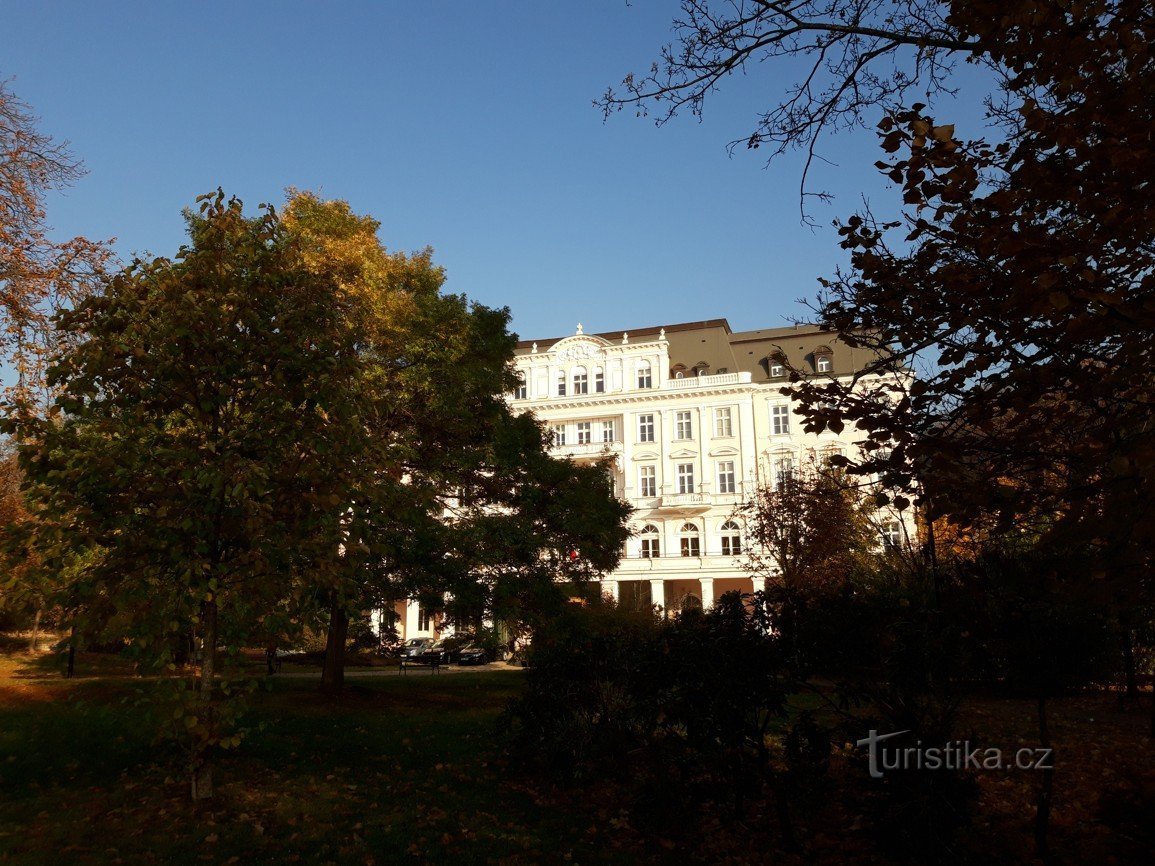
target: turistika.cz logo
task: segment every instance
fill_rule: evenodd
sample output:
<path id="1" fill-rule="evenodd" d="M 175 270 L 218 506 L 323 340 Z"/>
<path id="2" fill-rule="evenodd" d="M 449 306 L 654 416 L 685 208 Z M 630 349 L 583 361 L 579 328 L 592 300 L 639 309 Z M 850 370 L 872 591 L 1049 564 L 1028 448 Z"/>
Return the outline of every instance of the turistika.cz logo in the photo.
<path id="1" fill-rule="evenodd" d="M 858 747 L 867 746 L 869 751 L 869 775 L 874 778 L 883 778 L 885 771 L 910 770 L 962 770 L 991 771 L 1015 769 L 1026 770 L 1038 770 L 1053 769 L 1053 750 L 1049 748 L 1021 748 L 1011 752 L 995 747 L 975 747 L 968 741 L 954 741 L 941 745 L 924 746 L 920 739 L 912 745 L 883 745 L 886 741 L 911 733 L 907 730 L 881 734 L 872 728 L 867 737 L 856 742 Z"/>

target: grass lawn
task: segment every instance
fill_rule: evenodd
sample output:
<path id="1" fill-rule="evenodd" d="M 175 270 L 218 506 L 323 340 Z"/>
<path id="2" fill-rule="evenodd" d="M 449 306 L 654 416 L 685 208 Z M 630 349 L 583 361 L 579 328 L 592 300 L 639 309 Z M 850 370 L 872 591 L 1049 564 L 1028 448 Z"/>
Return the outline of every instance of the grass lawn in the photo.
<path id="1" fill-rule="evenodd" d="M 870 834 L 837 784 L 818 811 L 802 820 L 810 848 L 794 859 L 773 850 L 771 816 L 754 808 L 740 823 L 726 810 L 674 817 L 684 833 L 645 832 L 613 779 L 594 780 L 579 789 L 556 789 L 545 780 L 530 781 L 508 765 L 495 729 L 506 702 L 522 685 L 519 669 L 432 675 L 426 671 L 352 677 L 339 700 L 321 696 L 316 679 L 277 675 L 271 691 L 256 693 L 247 723 L 264 726 L 216 764 L 217 796 L 210 806 L 192 808 L 181 755 L 151 740 L 154 728 L 140 697 L 157 683 L 131 676 L 131 668 L 115 658 L 84 656 L 74 680 L 61 680 L 48 659 L 0 653 L 0 861 L 7 864 L 84 863 L 491 863 L 878 862 Z M 1155 746 L 1146 736 L 1146 708 L 1120 710 L 1113 694 L 1096 694 L 1055 702 L 1051 726 L 1058 748 L 1053 843 L 1065 862 L 1144 862 L 1155 846 Z M 976 774 L 980 793 L 975 820 L 960 849 L 967 862 L 1030 862 L 1035 774 L 1021 773 Z M 963 705 L 962 734 L 1008 748 L 1035 744 L 1031 702 L 974 698 Z"/>
<path id="2" fill-rule="evenodd" d="M 585 814 L 550 808 L 527 787 L 507 780 L 493 730 L 506 702 L 521 686 L 521 670 L 432 675 L 424 671 L 352 679 L 338 701 L 320 696 L 315 679 L 275 677 L 272 692 L 258 692 L 247 722 L 266 725 L 216 766 L 217 796 L 211 807 L 192 808 L 179 756 L 154 743 L 147 710 L 135 702 L 151 683 L 122 676 L 91 676 L 91 659 L 85 659 L 78 679 L 44 678 L 39 666 L 20 656 L 0 656 L 0 862 L 15 864 L 72 863 L 254 863 L 295 862 L 322 863 L 615 861 L 614 847 L 589 826 L 598 819 L 596 804 Z M 624 850 L 617 861 L 630 862 Z"/>

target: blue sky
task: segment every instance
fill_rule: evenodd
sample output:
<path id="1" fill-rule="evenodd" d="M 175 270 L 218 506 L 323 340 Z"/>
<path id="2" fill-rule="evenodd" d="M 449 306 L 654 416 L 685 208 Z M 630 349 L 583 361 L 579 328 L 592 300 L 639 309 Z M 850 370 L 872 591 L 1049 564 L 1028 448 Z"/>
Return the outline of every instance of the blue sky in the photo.
<path id="1" fill-rule="evenodd" d="M 799 159 L 791 156 L 766 167 L 758 152 L 727 153 L 725 143 L 749 132 L 754 113 L 792 80 L 786 69 L 769 67 L 725 85 L 700 123 L 688 115 L 660 129 L 623 111 L 605 124 L 591 101 L 630 71 L 644 71 L 670 36 L 676 0 L 585 0 L 581 2 L 205 2 L 0 2 L 0 74 L 41 119 L 40 129 L 70 143 L 89 171 L 83 180 L 48 203 L 55 234 L 117 238 L 118 253 L 172 254 L 183 240 L 182 208 L 218 185 L 250 204 L 282 200 L 285 186 L 312 189 L 380 219 L 382 241 L 393 250 L 432 246 L 448 274 L 447 288 L 486 304 L 512 308 L 514 329 L 527 339 L 570 333 L 579 320 L 593 332 L 726 316 L 736 329 L 775 326 L 806 314 L 796 299 L 813 296 L 817 280 L 843 261 L 830 221 L 860 207 L 863 195 L 889 214 L 897 201 L 871 167 L 879 155 L 871 131 L 832 138 L 823 151 L 836 165 L 819 169 L 815 185 L 836 193 L 834 205 L 810 207 L 819 229 L 799 223 Z"/>

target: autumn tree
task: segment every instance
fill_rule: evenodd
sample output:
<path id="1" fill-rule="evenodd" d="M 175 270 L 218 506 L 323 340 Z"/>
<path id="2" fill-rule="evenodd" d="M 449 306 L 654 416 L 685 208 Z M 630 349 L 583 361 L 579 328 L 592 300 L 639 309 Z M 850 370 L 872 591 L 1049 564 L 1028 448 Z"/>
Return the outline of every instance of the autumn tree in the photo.
<path id="1" fill-rule="evenodd" d="M 876 524 L 873 498 L 840 468 L 811 460 L 798 467 L 786 463 L 772 468 L 773 482 L 758 487 L 752 502 L 745 506 L 750 544 L 745 558 L 748 570 L 765 580 L 766 593 L 780 629 L 792 641 L 809 604 L 846 590 L 867 567 L 873 554 L 881 548 L 881 535 Z"/>
<path id="2" fill-rule="evenodd" d="M 39 131 L 31 109 L 14 94 L 6 82 L 0 82 L 0 361 L 10 366 L 15 379 L 6 387 L 6 396 L 43 407 L 48 399 L 44 389 L 44 367 L 59 335 L 50 325 L 52 314 L 84 297 L 92 289 L 110 254 L 104 245 L 79 237 L 61 242 L 50 239 L 44 200 L 51 191 L 68 186 L 84 173 L 78 161 L 73 158 L 67 147 Z"/>
<path id="3" fill-rule="evenodd" d="M 854 425 L 868 433 L 864 473 L 878 472 L 924 499 L 932 519 L 942 513 L 962 522 L 995 516 L 1006 530 L 1028 521 L 1044 542 L 1081 543 L 1092 553 L 1085 579 L 1103 582 L 1116 612 L 1149 605 L 1152 571 L 1150 539 L 1155 536 L 1152 357 L 1155 342 L 1155 208 L 1149 195 L 1155 124 L 1155 9 L 1141 0 L 1056 3 L 1037 0 L 881 3 L 835 0 L 826 4 L 726 4 L 717 16 L 698 15 L 681 31 L 690 48 L 667 56 L 673 90 L 633 92 L 635 101 L 689 92 L 699 110 L 713 83 L 767 55 L 759 28 L 771 30 L 770 46 L 801 45 L 815 62 L 811 76 L 767 112 L 751 143 L 803 144 L 834 124 L 877 122 L 883 153 L 877 167 L 902 191 L 899 214 L 858 213 L 839 227 L 851 268 L 825 281 L 813 310 L 824 326 L 852 345 L 875 347 L 879 358 L 848 388 L 833 382 L 805 382 L 799 390 L 810 431 Z M 930 94 L 948 84 L 924 59 L 955 55 L 984 64 L 999 81 L 985 99 L 991 124 L 983 137 L 962 134 L 932 107 L 911 100 L 892 70 L 904 51 L 921 65 Z M 723 4 L 690 2 L 691 12 Z M 1037 838 L 1045 852 L 1045 820 Z"/>
<path id="4" fill-rule="evenodd" d="M 489 309 L 441 291 L 445 276 L 427 251 L 410 256 L 386 251 L 377 236 L 378 222 L 353 213 L 344 202 L 325 202 L 306 192 L 291 195 L 282 220 L 307 269 L 339 284 L 348 295 L 361 299 L 365 316 L 357 341 L 360 364 L 358 419 L 366 434 L 342 470 L 346 482 L 341 544 L 333 548 L 332 584 L 326 588 L 329 622 L 323 685 L 330 690 L 341 688 L 349 618 L 370 609 L 388 607 L 398 598 L 418 597 L 438 609 L 448 596 L 462 601 L 449 609 L 471 615 L 521 615 L 557 604 L 559 579 L 581 579 L 613 569 L 624 541 L 626 508 L 614 495 L 604 469 L 551 458 L 542 428 L 530 415 L 513 416 L 505 396 L 513 386 L 511 367 L 516 338 L 508 331 L 509 311 Z"/>

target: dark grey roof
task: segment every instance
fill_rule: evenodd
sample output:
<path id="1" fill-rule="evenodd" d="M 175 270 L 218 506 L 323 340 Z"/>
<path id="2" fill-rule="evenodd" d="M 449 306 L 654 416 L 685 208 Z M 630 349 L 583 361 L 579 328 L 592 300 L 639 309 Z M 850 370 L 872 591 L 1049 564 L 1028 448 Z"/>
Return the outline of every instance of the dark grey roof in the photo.
<path id="1" fill-rule="evenodd" d="M 770 376 L 771 358 L 780 353 L 791 366 L 805 373 L 815 373 L 818 355 L 829 354 L 832 362 L 832 375 L 846 376 L 865 367 L 875 356 L 870 349 L 851 347 L 816 326 L 803 324 L 785 327 L 733 332 L 727 320 L 723 318 L 599 333 L 595 335 L 612 342 L 620 342 L 623 331 L 628 332 L 631 342 L 655 338 L 664 329 L 669 345 L 671 374 L 680 368 L 689 374 L 701 367 L 711 374 L 722 372 L 751 372 L 753 381 L 773 381 Z M 565 337 L 518 342 L 517 354 L 527 354 L 536 341 L 539 351 L 545 351 Z"/>

